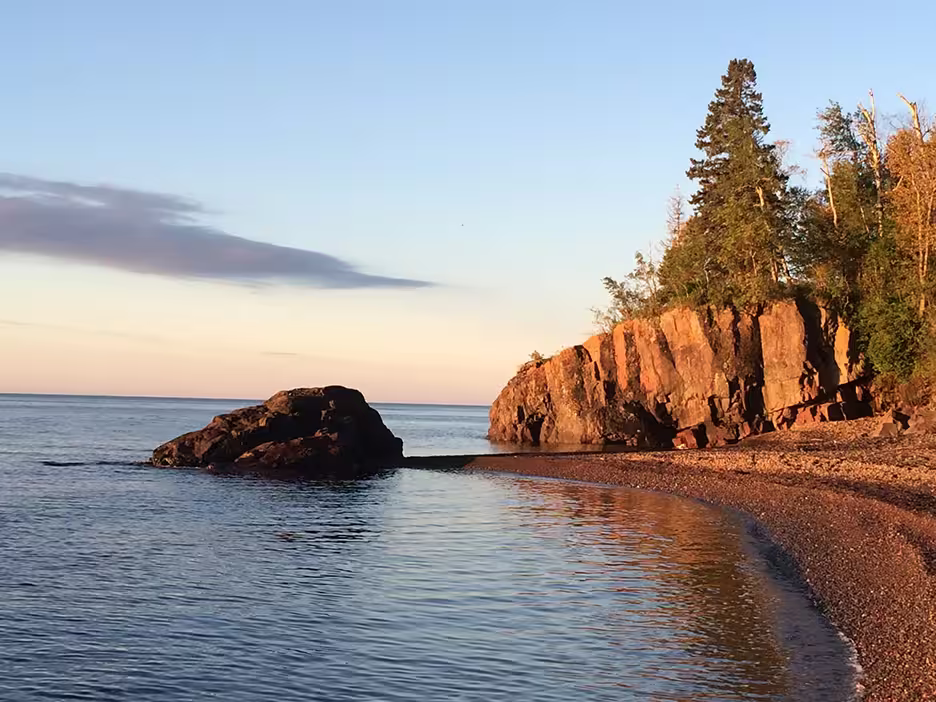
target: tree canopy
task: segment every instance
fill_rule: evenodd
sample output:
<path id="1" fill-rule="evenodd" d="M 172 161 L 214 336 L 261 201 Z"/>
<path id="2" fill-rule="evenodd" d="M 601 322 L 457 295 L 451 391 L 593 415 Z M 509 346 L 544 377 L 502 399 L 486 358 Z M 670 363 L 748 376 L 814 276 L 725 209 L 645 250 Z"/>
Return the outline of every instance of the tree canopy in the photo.
<path id="1" fill-rule="evenodd" d="M 696 183 L 687 214 L 681 195 L 671 199 L 662 261 L 638 254 L 635 269 L 621 281 L 606 277 L 603 282 L 613 301 L 595 317 L 606 328 L 630 317 L 654 314 L 671 305 L 734 307 L 754 314 L 773 299 L 806 294 L 841 313 L 859 334 L 863 348 L 876 370 L 901 378 L 936 372 L 936 319 L 930 303 L 936 294 L 936 274 L 930 260 L 936 243 L 936 125 L 917 104 L 901 96 L 908 114 L 889 134 L 882 133 L 873 95 L 850 112 L 834 101 L 817 112 L 817 156 L 823 184 L 816 188 L 790 185 L 792 168 L 784 164 L 784 142 L 772 140 L 753 62 L 734 58 L 722 78 L 696 139 L 698 155 L 690 159 L 687 176 Z"/>

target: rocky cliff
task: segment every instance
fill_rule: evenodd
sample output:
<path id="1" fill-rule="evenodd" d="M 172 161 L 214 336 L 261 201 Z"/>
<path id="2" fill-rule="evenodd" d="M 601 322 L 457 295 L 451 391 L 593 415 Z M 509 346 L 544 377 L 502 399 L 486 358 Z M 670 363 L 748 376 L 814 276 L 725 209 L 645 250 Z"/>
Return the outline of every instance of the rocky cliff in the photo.
<path id="1" fill-rule="evenodd" d="M 548 359 L 525 364 L 499 395 L 491 408 L 489 438 L 495 441 L 554 444 L 593 444 L 618 443 L 646 447 L 723 445 L 755 433 L 800 423 L 864 416 L 871 413 L 864 365 L 855 351 L 851 332 L 834 314 L 806 301 L 777 302 L 756 316 L 732 310 L 674 308 L 653 319 L 632 320 L 618 325 L 611 334 L 597 335 Z"/>

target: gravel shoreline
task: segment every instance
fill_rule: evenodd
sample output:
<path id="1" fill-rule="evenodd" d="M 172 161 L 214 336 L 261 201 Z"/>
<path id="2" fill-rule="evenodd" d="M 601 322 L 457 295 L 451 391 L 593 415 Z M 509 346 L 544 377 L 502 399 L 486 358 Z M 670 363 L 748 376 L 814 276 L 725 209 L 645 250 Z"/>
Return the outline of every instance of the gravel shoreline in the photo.
<path id="1" fill-rule="evenodd" d="M 936 436 L 868 439 L 874 420 L 823 424 L 816 428 L 781 432 L 754 438 L 733 447 L 712 450 L 589 454 L 477 456 L 465 468 L 578 480 L 640 488 L 696 498 L 745 512 L 766 528 L 772 540 L 792 556 L 827 616 L 855 645 L 864 674 L 862 681 L 868 702 L 936 699 Z"/>

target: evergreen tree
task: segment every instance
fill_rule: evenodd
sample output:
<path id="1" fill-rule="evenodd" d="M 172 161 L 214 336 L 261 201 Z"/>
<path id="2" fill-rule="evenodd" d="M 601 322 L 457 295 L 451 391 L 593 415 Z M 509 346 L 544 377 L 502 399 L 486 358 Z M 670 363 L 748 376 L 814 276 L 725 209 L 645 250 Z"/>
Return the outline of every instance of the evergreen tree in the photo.
<path id="1" fill-rule="evenodd" d="M 694 211 L 685 218 L 681 198 L 673 199 L 669 212 L 665 254 L 659 266 L 639 256 L 634 272 L 621 281 L 604 279 L 613 304 L 597 316 L 605 329 L 622 319 L 653 314 L 674 305 L 758 308 L 776 296 L 809 294 L 844 315 L 858 347 L 877 374 L 897 380 L 936 378 L 936 199 L 936 119 L 928 118 L 916 103 L 901 96 L 911 113 L 907 123 L 888 134 L 879 130 L 873 92 L 867 108 L 860 104 L 856 112 L 846 113 L 837 102 L 818 112 L 819 147 L 817 153 L 824 182 L 820 189 L 791 186 L 783 162 L 783 142 L 768 143 L 769 126 L 750 60 L 732 60 L 695 141 L 702 157 L 692 160 L 687 175 L 699 185 L 690 202 Z"/>
<path id="2" fill-rule="evenodd" d="M 787 182 L 775 145 L 765 141 L 770 126 L 763 112 L 762 96 L 756 89 L 756 75 L 753 64 L 748 59 L 733 59 L 712 102 L 703 127 L 698 130 L 696 145 L 703 155 L 701 159 L 692 159 L 687 175 L 698 183 L 698 189 L 689 202 L 696 207 L 690 230 L 702 239 L 700 248 L 716 259 L 710 270 L 725 272 L 726 279 L 722 283 L 728 296 L 741 305 L 761 304 L 777 293 L 781 283 L 788 275 L 785 258 L 790 229 L 790 218 Z"/>

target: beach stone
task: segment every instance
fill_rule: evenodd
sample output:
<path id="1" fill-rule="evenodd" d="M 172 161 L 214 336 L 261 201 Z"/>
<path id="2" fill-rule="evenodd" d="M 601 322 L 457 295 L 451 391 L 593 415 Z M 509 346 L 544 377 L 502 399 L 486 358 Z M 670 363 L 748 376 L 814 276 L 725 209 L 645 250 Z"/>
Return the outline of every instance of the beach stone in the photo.
<path id="1" fill-rule="evenodd" d="M 909 428 L 910 415 L 900 409 L 895 408 L 888 411 L 884 416 L 890 421 L 897 425 L 899 430 L 903 431 Z"/>
<path id="2" fill-rule="evenodd" d="M 707 444 L 707 438 L 704 424 L 684 429 L 678 432 L 673 442 L 674 448 L 687 449 L 693 449 L 704 448 Z"/>
<path id="3" fill-rule="evenodd" d="M 898 424 L 889 420 L 885 420 L 880 423 L 873 436 L 880 438 L 885 437 L 899 437 L 900 429 Z"/>
<path id="4" fill-rule="evenodd" d="M 740 429 L 738 426 L 729 424 L 718 425 L 708 420 L 704 425 L 707 447 L 720 447 L 736 443 L 740 438 Z"/>
<path id="5" fill-rule="evenodd" d="M 831 402 L 819 405 L 819 416 L 824 421 L 841 421 L 845 419 L 845 414 L 840 403 Z"/>
<path id="6" fill-rule="evenodd" d="M 302 388 L 279 392 L 261 405 L 247 407 L 216 417 L 204 428 L 180 436 L 158 447 L 153 453 L 152 465 L 202 467 L 218 471 L 234 469 L 248 471 L 268 470 L 273 472 L 289 470 L 308 475 L 354 475 L 364 470 L 402 458 L 402 443 L 384 424 L 378 412 L 369 406 L 359 391 L 338 385 L 318 388 Z"/>
<path id="7" fill-rule="evenodd" d="M 820 423 L 821 421 L 825 421 L 821 414 L 819 406 L 815 405 L 804 407 L 798 409 L 794 423 L 797 426 L 808 426 Z"/>
<path id="8" fill-rule="evenodd" d="M 936 433 L 936 410 L 924 409 L 917 409 L 909 418 L 907 424 L 907 434 L 932 434 Z"/>
<path id="9" fill-rule="evenodd" d="M 798 413 L 798 409 L 795 407 L 786 407 L 774 414 L 772 422 L 777 430 L 786 429 L 794 426 Z"/>

